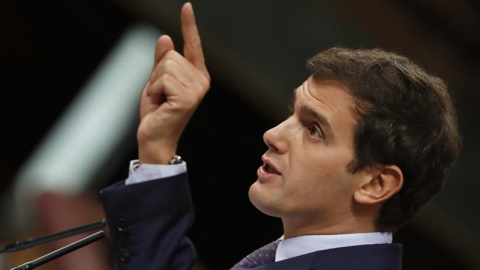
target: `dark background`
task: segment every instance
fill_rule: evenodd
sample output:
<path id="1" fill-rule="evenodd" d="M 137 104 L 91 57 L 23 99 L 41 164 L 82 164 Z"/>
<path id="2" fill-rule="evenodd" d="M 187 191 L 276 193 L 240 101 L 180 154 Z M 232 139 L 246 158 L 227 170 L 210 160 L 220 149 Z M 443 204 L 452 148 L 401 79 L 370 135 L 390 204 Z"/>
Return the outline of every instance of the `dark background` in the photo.
<path id="1" fill-rule="evenodd" d="M 249 204 L 247 194 L 248 188 L 255 179 L 261 155 L 266 149 L 262 139 L 263 132 L 277 123 L 287 113 L 281 101 L 289 99 L 290 91 L 304 80 L 308 74 L 304 67 L 305 60 L 319 50 L 338 44 L 354 47 L 381 47 L 399 52 L 415 59 L 429 70 L 445 78 L 456 101 L 464 143 L 462 155 L 444 191 L 412 223 L 395 235 L 395 240 L 404 244 L 404 269 L 479 269 L 478 256 L 479 223 L 478 173 L 475 169 L 478 146 L 478 94 L 480 7 L 476 1 L 314 1 L 240 1 L 193 1 L 204 43 L 207 61 L 213 79 L 211 90 L 183 135 L 178 152 L 187 161 L 197 217 L 191 236 L 205 265 L 213 269 L 226 269 L 248 252 L 281 235 L 282 229 L 279 220 L 264 216 Z M 114 1 L 100 0 L 39 2 L 10 0 L 0 3 L 1 46 L 0 115 L 2 119 L 0 186 L 4 194 L 8 193 L 17 172 L 47 132 L 71 102 L 125 30 L 133 24 L 141 22 L 155 25 L 173 36 L 180 49 L 178 14 L 181 1 Z M 105 179 L 94 179 L 98 184 L 91 186 L 93 190 L 126 177 L 128 160 L 136 158 L 135 137 L 123 146 L 128 154 L 121 157 L 123 166 L 115 166 Z M 7 233 L 3 233 L 4 241 L 10 240 Z M 2 218 L 2 226 L 8 222 Z"/>

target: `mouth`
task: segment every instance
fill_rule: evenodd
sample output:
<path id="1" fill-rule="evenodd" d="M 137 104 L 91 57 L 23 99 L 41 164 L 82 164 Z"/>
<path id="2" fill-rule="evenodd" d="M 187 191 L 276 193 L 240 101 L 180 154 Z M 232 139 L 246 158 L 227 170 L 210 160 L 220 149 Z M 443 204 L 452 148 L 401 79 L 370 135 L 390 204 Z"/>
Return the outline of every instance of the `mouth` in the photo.
<path id="1" fill-rule="evenodd" d="M 281 175 L 281 173 L 271 165 L 268 163 L 264 163 L 264 166 L 263 164 L 262 169 L 266 172 L 270 174 L 274 174 Z"/>
<path id="2" fill-rule="evenodd" d="M 274 179 L 277 178 L 282 175 L 282 174 L 278 168 L 269 160 L 268 160 L 266 156 L 262 156 L 263 165 L 259 167 L 257 173 L 261 181 L 264 180 Z"/>

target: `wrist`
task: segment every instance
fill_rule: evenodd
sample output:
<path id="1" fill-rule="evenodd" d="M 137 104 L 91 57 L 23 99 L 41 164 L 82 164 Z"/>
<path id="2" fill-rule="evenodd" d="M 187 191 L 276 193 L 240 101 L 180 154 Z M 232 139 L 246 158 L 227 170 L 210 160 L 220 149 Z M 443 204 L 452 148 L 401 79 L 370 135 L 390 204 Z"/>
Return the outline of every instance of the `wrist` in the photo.
<path id="1" fill-rule="evenodd" d="M 170 164 L 170 162 L 176 153 L 176 146 L 147 145 L 141 146 L 139 144 L 138 158 L 139 156 L 139 164 Z"/>

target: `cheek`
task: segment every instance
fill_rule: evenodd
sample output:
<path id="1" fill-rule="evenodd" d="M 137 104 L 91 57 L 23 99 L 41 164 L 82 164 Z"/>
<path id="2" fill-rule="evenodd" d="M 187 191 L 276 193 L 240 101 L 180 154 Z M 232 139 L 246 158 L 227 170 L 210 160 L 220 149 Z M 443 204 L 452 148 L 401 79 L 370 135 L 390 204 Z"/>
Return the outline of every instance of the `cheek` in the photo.
<path id="1" fill-rule="evenodd" d="M 338 194 L 339 192 L 349 190 L 351 183 L 350 174 L 346 172 L 346 167 L 349 161 L 350 155 L 347 153 L 338 152 L 330 153 L 326 151 L 321 155 L 312 156 L 296 163 L 291 173 L 291 179 L 296 179 L 290 183 L 298 188 L 292 187 L 293 190 L 299 189 L 303 192 L 311 195 L 320 193 L 323 197 L 329 197 L 329 195 Z"/>

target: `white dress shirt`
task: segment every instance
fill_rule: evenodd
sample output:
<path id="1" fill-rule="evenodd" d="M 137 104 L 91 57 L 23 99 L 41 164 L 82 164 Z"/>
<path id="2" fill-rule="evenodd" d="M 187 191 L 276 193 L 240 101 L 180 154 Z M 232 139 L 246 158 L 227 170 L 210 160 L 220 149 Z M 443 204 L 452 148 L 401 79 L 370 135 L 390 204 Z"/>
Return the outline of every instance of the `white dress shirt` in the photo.
<path id="1" fill-rule="evenodd" d="M 282 236 L 276 252 L 276 256 L 275 260 L 279 261 L 317 251 L 350 246 L 392 243 L 392 233 L 386 233 L 374 232 L 372 233 L 338 234 L 339 235 L 307 235 L 284 239 Z M 134 184 L 152 180 L 165 178 L 185 173 L 187 169 L 185 161 L 179 164 L 171 165 L 145 164 L 138 166 L 138 160 L 130 161 L 129 176 L 125 182 L 126 185 Z"/>
<path id="2" fill-rule="evenodd" d="M 279 261 L 317 251 L 352 246 L 375 244 L 381 244 L 392 243 L 392 233 L 387 233 L 374 232 L 370 233 L 341 234 L 333 235 L 306 235 L 285 239 L 281 238 L 282 240 L 279 244 L 276 253 L 276 261 Z"/>
<path id="3" fill-rule="evenodd" d="M 144 182 L 159 179 L 165 178 L 173 176 L 178 175 L 187 171 L 186 163 L 183 161 L 179 164 L 170 165 L 148 164 L 143 164 L 139 167 L 139 160 L 131 160 L 129 168 L 129 177 L 126 179 L 125 184 L 126 185 Z"/>

